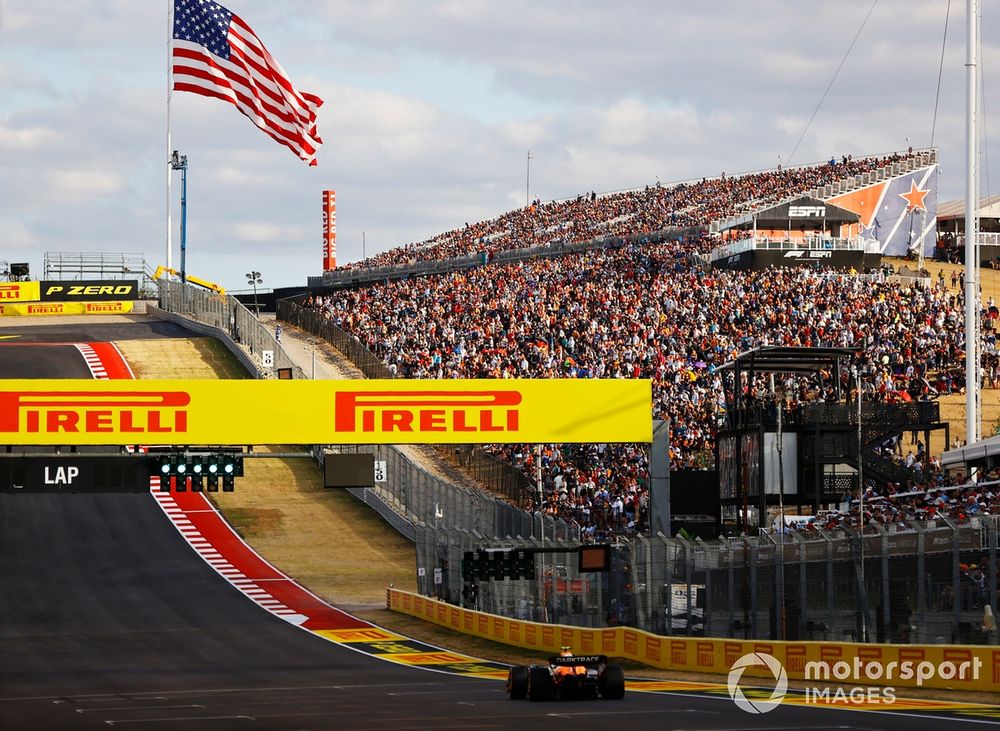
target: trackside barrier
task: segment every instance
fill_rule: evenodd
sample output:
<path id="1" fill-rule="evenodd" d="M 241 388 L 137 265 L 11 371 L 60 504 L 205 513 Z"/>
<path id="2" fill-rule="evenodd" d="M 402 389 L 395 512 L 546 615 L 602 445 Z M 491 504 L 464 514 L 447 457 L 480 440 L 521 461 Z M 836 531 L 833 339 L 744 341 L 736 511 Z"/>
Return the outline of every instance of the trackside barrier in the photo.
<path id="1" fill-rule="evenodd" d="M 466 634 L 517 647 L 555 654 L 565 644 L 580 654 L 601 654 L 628 659 L 656 668 L 710 674 L 728 674 L 734 662 L 745 654 L 757 652 L 771 654 L 783 664 L 789 679 L 822 685 L 849 685 L 932 688 L 954 690 L 997 692 L 1000 687 L 1000 649 L 986 646 L 962 645 L 900 645 L 833 642 L 760 642 L 723 639 L 666 637 L 627 627 L 593 629 L 522 621 L 462 608 L 410 592 L 389 588 L 387 594 L 387 608 Z M 750 667 L 745 672 L 765 676 L 769 670 Z M 828 677 L 812 662 L 832 669 Z M 908 678 L 904 662 L 912 671 Z"/>
<path id="2" fill-rule="evenodd" d="M 31 316 L 125 314 L 133 312 L 135 302 L 129 301 L 71 302 L 63 302 L 36 302 L 5 304 L 0 304 L 0 316 Z"/>

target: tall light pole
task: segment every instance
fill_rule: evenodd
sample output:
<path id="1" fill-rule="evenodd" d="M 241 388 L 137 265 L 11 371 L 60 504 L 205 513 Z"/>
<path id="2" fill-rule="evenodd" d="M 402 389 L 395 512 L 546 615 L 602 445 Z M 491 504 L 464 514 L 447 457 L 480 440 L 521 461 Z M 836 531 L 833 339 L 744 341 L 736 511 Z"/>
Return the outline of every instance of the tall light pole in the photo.
<path id="1" fill-rule="evenodd" d="M 186 282 L 186 225 L 187 177 L 188 164 L 186 155 L 180 155 L 177 150 L 174 150 L 170 159 L 170 169 L 181 171 L 181 212 L 180 235 L 180 273 L 182 283 Z"/>
<path id="2" fill-rule="evenodd" d="M 526 209 L 530 204 L 530 163 L 533 158 L 529 149 L 527 153 L 526 168 Z"/>
<path id="3" fill-rule="evenodd" d="M 246 274 L 248 281 L 248 283 L 252 285 L 254 293 L 254 298 L 255 314 L 259 319 L 259 306 L 257 296 L 257 285 L 262 284 L 261 272 L 256 271 L 252 271 Z"/>
<path id="4" fill-rule="evenodd" d="M 979 349 L 978 334 L 979 330 L 977 212 L 979 203 L 978 188 L 978 113 L 977 86 L 978 0 L 967 0 L 967 45 L 966 66 L 967 70 L 966 119 L 967 124 L 966 135 L 965 265 L 966 388 L 966 444 L 972 444 L 979 439 Z"/>
<path id="5" fill-rule="evenodd" d="M 860 563 L 859 570 L 861 591 L 866 592 L 865 582 L 864 549 L 865 501 L 865 490 L 863 480 L 862 427 L 862 390 L 860 370 L 856 365 L 852 367 L 851 372 L 854 378 L 857 391 L 857 437 L 858 463 L 857 467 L 859 487 L 859 549 Z M 862 627 L 861 642 L 867 642 L 867 613 L 862 610 Z"/>

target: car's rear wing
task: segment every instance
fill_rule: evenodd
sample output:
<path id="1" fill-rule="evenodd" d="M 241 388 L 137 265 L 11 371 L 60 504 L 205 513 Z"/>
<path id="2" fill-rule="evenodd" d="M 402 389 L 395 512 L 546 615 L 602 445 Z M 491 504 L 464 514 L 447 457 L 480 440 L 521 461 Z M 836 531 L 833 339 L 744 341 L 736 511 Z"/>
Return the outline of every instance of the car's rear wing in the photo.
<path id="1" fill-rule="evenodd" d="M 607 656 L 603 655 L 586 655 L 584 656 L 572 656 L 568 657 L 560 656 L 554 656 L 549 658 L 549 664 L 552 666 L 590 666 L 602 664 L 607 664 Z"/>

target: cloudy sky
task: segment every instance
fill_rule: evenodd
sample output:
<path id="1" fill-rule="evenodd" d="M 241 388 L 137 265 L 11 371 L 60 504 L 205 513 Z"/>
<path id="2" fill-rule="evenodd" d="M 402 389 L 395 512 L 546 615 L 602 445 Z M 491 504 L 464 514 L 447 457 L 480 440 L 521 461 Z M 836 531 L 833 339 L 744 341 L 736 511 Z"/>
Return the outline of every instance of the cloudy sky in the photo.
<path id="1" fill-rule="evenodd" d="M 321 268 L 321 190 L 334 187 L 338 198 L 338 258 L 343 262 L 361 259 L 363 231 L 369 254 L 498 214 L 525 203 L 526 153 L 531 150 L 530 194 L 548 199 L 770 167 L 825 159 L 930 145 L 947 0 L 880 0 L 793 159 L 788 159 L 873 0 L 724 0 L 576 1 L 230 0 L 222 3 L 252 26 L 298 87 L 324 98 L 318 128 L 326 142 L 313 169 L 254 128 L 232 105 L 183 92 L 172 95 L 173 145 L 190 158 L 188 272 L 239 289 L 249 269 L 261 270 L 266 286 L 299 285 Z M 45 251 L 144 252 L 151 266 L 165 261 L 167 0 L 0 0 L 0 261 L 26 261 L 40 275 Z M 946 200 L 963 196 L 965 4 L 952 0 L 935 142 L 942 149 L 940 196 Z M 986 2 L 982 29 L 988 157 L 983 193 L 1000 191 L 1000 8 Z"/>

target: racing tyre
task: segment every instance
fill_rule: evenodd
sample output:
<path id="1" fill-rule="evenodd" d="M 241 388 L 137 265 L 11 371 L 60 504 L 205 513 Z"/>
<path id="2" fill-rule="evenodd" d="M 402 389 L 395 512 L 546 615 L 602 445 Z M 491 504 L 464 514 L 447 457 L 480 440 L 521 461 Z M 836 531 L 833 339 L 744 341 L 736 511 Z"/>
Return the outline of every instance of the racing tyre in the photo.
<path id="1" fill-rule="evenodd" d="M 528 700 L 533 702 L 551 700 L 554 694 L 554 682 L 552 676 L 548 667 L 530 667 L 529 674 L 527 693 Z"/>
<path id="2" fill-rule="evenodd" d="M 527 697 L 529 685 L 529 668 L 526 666 L 513 666 L 508 673 L 507 686 L 507 691 L 511 700 L 521 700 Z"/>
<path id="3" fill-rule="evenodd" d="M 617 665 L 607 665 L 598 680 L 598 687 L 600 694 L 603 699 L 614 700 L 623 699 L 625 692 L 625 683 L 624 672 L 621 666 Z"/>

